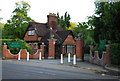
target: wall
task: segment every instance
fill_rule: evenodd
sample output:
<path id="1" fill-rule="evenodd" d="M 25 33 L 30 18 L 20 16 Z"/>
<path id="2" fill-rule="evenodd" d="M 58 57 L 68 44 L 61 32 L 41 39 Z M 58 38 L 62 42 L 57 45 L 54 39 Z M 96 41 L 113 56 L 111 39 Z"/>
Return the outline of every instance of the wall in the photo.
<path id="1" fill-rule="evenodd" d="M 75 45 L 75 41 L 72 35 L 68 35 L 68 36 L 64 42 L 63 45 L 70 44 L 71 44 Z"/>
<path id="2" fill-rule="evenodd" d="M 28 36 L 28 31 L 27 31 L 24 38 L 25 41 L 33 41 L 40 40 L 41 38 L 38 39 L 37 36 L 36 32 L 33 36 L 31 35 L 32 36 Z"/>
<path id="3" fill-rule="evenodd" d="M 18 55 L 20 52 L 20 58 L 22 59 L 26 59 L 27 55 L 27 50 L 25 49 L 21 49 L 18 54 L 15 55 L 9 52 L 11 51 L 8 49 L 7 50 L 7 45 L 3 45 L 2 48 L 2 57 L 5 59 L 18 59 Z M 43 56 L 44 52 L 43 53 L 42 49 L 38 49 L 36 53 L 32 55 L 29 56 L 31 60 L 32 59 L 39 59 L 39 56 L 40 52 L 43 54 L 41 55 L 43 59 L 44 58 L 44 54 Z"/>
<path id="4" fill-rule="evenodd" d="M 92 55 L 93 51 L 93 47 L 94 48 L 91 44 L 90 49 L 90 55 L 89 62 L 99 65 L 105 66 L 106 65 L 110 65 L 111 64 L 110 59 L 109 52 L 110 48 L 109 50 L 109 45 L 106 45 L 106 51 L 102 53 L 102 58 L 99 58 L 99 57 L 98 53 L 99 55 L 98 51 L 96 51 L 94 52 L 94 56 Z"/>

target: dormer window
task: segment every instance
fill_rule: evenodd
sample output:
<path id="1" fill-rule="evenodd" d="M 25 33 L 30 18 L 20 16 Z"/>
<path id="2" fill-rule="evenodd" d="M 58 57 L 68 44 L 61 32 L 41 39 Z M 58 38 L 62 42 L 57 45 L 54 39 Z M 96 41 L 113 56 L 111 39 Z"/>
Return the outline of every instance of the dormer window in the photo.
<path id="1" fill-rule="evenodd" d="M 28 35 L 34 35 L 35 31 L 36 30 L 29 30 L 28 33 Z"/>

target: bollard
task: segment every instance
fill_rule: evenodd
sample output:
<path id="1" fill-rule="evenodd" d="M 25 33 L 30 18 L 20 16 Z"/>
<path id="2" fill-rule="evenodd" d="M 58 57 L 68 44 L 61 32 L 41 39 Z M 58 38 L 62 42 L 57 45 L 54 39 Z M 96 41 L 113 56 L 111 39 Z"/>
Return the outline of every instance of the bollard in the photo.
<path id="1" fill-rule="evenodd" d="M 76 55 L 74 55 L 73 58 L 73 63 L 75 66 L 76 62 Z"/>
<path id="2" fill-rule="evenodd" d="M 61 64 L 63 64 L 63 54 L 61 54 Z"/>
<path id="3" fill-rule="evenodd" d="M 70 62 L 70 53 L 68 53 L 68 62 Z"/>
<path id="4" fill-rule="evenodd" d="M 18 60 L 20 60 L 20 51 L 18 54 Z"/>
<path id="5" fill-rule="evenodd" d="M 39 55 L 39 60 L 41 60 L 41 51 Z"/>
<path id="6" fill-rule="evenodd" d="M 27 61 L 29 61 L 29 52 L 27 52 Z"/>

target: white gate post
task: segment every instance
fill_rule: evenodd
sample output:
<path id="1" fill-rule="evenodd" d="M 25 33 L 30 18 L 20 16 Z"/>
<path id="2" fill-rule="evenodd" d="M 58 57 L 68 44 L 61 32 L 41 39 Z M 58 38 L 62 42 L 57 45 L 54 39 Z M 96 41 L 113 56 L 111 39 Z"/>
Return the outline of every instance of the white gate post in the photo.
<path id="1" fill-rule="evenodd" d="M 76 62 L 76 55 L 74 55 L 73 58 L 73 63 L 75 66 Z"/>
<path id="2" fill-rule="evenodd" d="M 39 60 L 41 60 L 41 51 L 39 54 Z"/>
<path id="3" fill-rule="evenodd" d="M 61 54 L 61 64 L 63 64 L 63 54 Z"/>
<path id="4" fill-rule="evenodd" d="M 27 61 L 29 61 L 29 52 L 27 52 Z"/>
<path id="5" fill-rule="evenodd" d="M 18 60 L 20 60 L 20 51 L 18 54 Z"/>
<path id="6" fill-rule="evenodd" d="M 70 53 L 68 53 L 68 62 L 70 62 Z"/>

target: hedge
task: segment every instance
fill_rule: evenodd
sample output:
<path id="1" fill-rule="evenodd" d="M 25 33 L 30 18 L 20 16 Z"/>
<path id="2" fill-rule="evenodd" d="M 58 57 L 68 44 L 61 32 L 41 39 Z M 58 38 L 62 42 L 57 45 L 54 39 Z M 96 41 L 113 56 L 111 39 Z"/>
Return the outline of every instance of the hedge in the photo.
<path id="1" fill-rule="evenodd" d="M 120 54 L 120 44 L 118 43 L 112 43 L 114 44 L 110 44 L 110 55 L 111 63 L 114 65 L 120 65 L 120 60 L 119 62 Z"/>
<path id="2" fill-rule="evenodd" d="M 30 45 L 23 40 L 17 39 L 0 39 L 1 42 L 2 40 L 2 44 L 6 43 L 7 45 L 7 42 L 12 41 L 21 41 L 22 43 L 22 48 L 21 49 L 28 49 L 26 50 L 30 52 L 31 50 L 31 49 Z M 10 48 L 11 53 L 15 54 L 19 54 L 18 53 L 20 49 L 19 48 Z"/>

